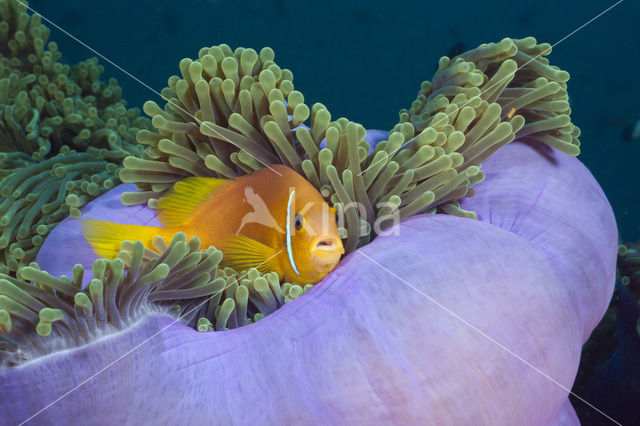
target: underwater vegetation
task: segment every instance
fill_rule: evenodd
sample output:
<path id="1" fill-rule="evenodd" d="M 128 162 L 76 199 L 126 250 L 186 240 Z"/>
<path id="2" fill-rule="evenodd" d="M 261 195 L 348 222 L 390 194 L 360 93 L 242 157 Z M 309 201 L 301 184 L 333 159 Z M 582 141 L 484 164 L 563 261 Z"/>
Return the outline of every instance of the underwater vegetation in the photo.
<path id="1" fill-rule="evenodd" d="M 549 46 L 530 38 L 486 44 L 451 59 L 443 57 L 432 81 L 422 83 L 416 100 L 399 114 L 399 123 L 381 138 L 345 118 L 334 119 L 323 104 L 308 106 L 293 85 L 293 73 L 277 65 L 271 48 L 258 51 L 221 45 L 200 49 L 197 60 L 184 59 L 162 94 L 167 104 L 144 103 L 150 122 L 126 107 L 114 80 L 104 85 L 95 59 L 71 69 L 60 64 L 55 44 L 48 43 L 48 30 L 15 1 L 0 0 L 3 75 L 15 82 L 2 102 L 3 136 L 2 224 L 7 243 L 0 265 L 0 389 L 4 399 L 0 415 L 11 422 L 40 421 L 136 422 L 152 414 L 157 422 L 285 423 L 299 421 L 302 412 L 306 423 L 364 421 L 457 423 L 576 422 L 575 412 L 566 398 L 578 365 L 581 348 L 607 307 L 615 278 L 616 227 L 611 208 L 596 181 L 577 159 L 579 130 L 571 123 L 567 89 L 569 74 L 548 63 Z M 124 241 L 115 260 L 98 259 L 82 236 L 78 216 L 139 225 L 157 225 L 156 203 L 175 183 L 191 175 L 230 178 L 281 163 L 305 176 L 343 218 L 342 236 L 348 256 L 316 287 L 279 282 L 275 275 L 219 267 L 224 253 L 179 233 L 170 240 L 153 239 L 154 251 L 135 241 Z M 394 212 L 403 221 L 387 234 L 375 221 Z"/>

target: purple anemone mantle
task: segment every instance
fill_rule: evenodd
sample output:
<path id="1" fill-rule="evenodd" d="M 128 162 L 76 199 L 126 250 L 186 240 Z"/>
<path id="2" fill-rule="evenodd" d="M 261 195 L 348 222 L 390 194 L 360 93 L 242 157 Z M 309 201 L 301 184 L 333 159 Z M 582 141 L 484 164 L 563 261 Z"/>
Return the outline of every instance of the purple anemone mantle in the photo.
<path id="1" fill-rule="evenodd" d="M 609 203 L 594 178 L 578 160 L 535 143 L 514 142 L 500 150 L 484 163 L 487 180 L 476 186 L 477 196 L 463 201 L 463 207 L 477 212 L 479 221 L 444 215 L 421 215 L 400 223 L 397 235 L 383 236 L 345 258 L 338 268 L 306 294 L 255 324 L 225 332 L 199 333 L 178 322 L 154 336 L 174 319 L 160 314 L 149 314 L 125 330 L 78 348 L 56 353 L 16 367 L 0 370 L 1 420 L 17 424 L 37 413 L 34 423 L 133 424 L 364 424 L 373 423 L 414 424 L 577 424 L 577 419 L 567 397 L 577 371 L 581 347 L 605 311 L 613 289 L 617 241 L 616 225 Z M 92 260 L 78 239 L 77 223 L 69 218 L 55 229 L 37 258 L 42 268 L 57 273 L 70 274 L 69 259 L 89 264 Z M 148 209 L 118 207 L 114 191 L 94 201 L 90 209 L 108 219 L 150 220 Z"/>

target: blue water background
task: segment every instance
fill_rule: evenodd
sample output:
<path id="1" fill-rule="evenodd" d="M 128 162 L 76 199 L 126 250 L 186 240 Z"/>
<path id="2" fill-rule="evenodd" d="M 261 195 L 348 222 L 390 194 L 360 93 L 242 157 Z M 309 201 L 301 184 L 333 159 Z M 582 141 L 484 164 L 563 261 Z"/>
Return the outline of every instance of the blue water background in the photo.
<path id="1" fill-rule="evenodd" d="M 507 37 L 535 36 L 539 41 L 558 43 L 550 57 L 552 63 L 572 73 L 569 88 L 574 121 L 582 130 L 582 160 L 598 179 L 614 208 L 623 241 L 640 240 L 640 139 L 628 140 L 622 136 L 640 117 L 639 91 L 640 39 L 640 4 L 636 1 L 626 0 L 583 28 L 578 29 L 616 1 L 559 1 L 541 0 L 533 2 L 493 1 L 380 1 L 190 0 L 178 1 L 156 0 L 66 1 L 34 0 L 29 3 L 35 10 L 133 75 L 158 92 L 165 86 L 168 77 L 179 72 L 177 65 L 182 57 L 196 58 L 199 48 L 222 43 L 259 49 L 268 45 L 275 50 L 278 65 L 293 70 L 295 88 L 303 92 L 308 105 L 323 102 L 336 118 L 345 116 L 370 128 L 388 129 L 396 123 L 398 110 L 410 105 L 422 80 L 431 79 L 439 57 Z M 101 59 L 106 68 L 105 77 L 117 77 L 130 106 L 139 106 L 150 98 L 162 104 L 160 96 Z M 96 54 L 53 27 L 52 39 L 58 43 L 66 62 L 74 63 Z"/>

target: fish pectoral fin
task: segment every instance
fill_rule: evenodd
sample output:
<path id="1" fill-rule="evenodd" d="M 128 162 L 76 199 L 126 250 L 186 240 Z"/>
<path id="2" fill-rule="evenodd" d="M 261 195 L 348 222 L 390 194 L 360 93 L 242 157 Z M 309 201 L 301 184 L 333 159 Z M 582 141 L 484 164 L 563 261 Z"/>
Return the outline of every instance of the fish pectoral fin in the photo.
<path id="1" fill-rule="evenodd" d="M 278 254 L 276 250 L 258 241 L 242 235 L 236 235 L 229 238 L 222 246 L 221 250 L 223 254 L 222 264 L 227 267 L 231 267 L 237 271 L 247 270 L 251 268 L 255 268 L 259 271 L 264 274 L 274 271 L 278 272 L 277 270 L 276 255 Z"/>
<path id="2" fill-rule="evenodd" d="M 157 205 L 158 213 L 158 218 L 164 227 L 176 227 L 184 224 L 188 222 L 196 211 L 216 190 L 229 181 L 225 179 L 201 177 L 190 177 L 177 182 L 166 195 L 159 200 Z"/>

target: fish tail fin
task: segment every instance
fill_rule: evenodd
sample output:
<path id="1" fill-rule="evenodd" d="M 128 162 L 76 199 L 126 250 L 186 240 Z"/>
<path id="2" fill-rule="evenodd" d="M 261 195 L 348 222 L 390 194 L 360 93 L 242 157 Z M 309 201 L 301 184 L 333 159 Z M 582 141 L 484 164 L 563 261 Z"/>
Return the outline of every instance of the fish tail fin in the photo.
<path id="1" fill-rule="evenodd" d="M 125 240 L 134 241 L 141 241 L 145 247 L 153 249 L 152 241 L 154 237 L 158 235 L 163 236 L 166 240 L 167 229 L 159 227 L 135 225 L 128 225 L 115 223 L 107 221 L 90 219 L 80 220 L 84 236 L 93 249 L 95 253 L 102 257 L 110 259 L 114 259 L 120 250 L 121 242 Z"/>

